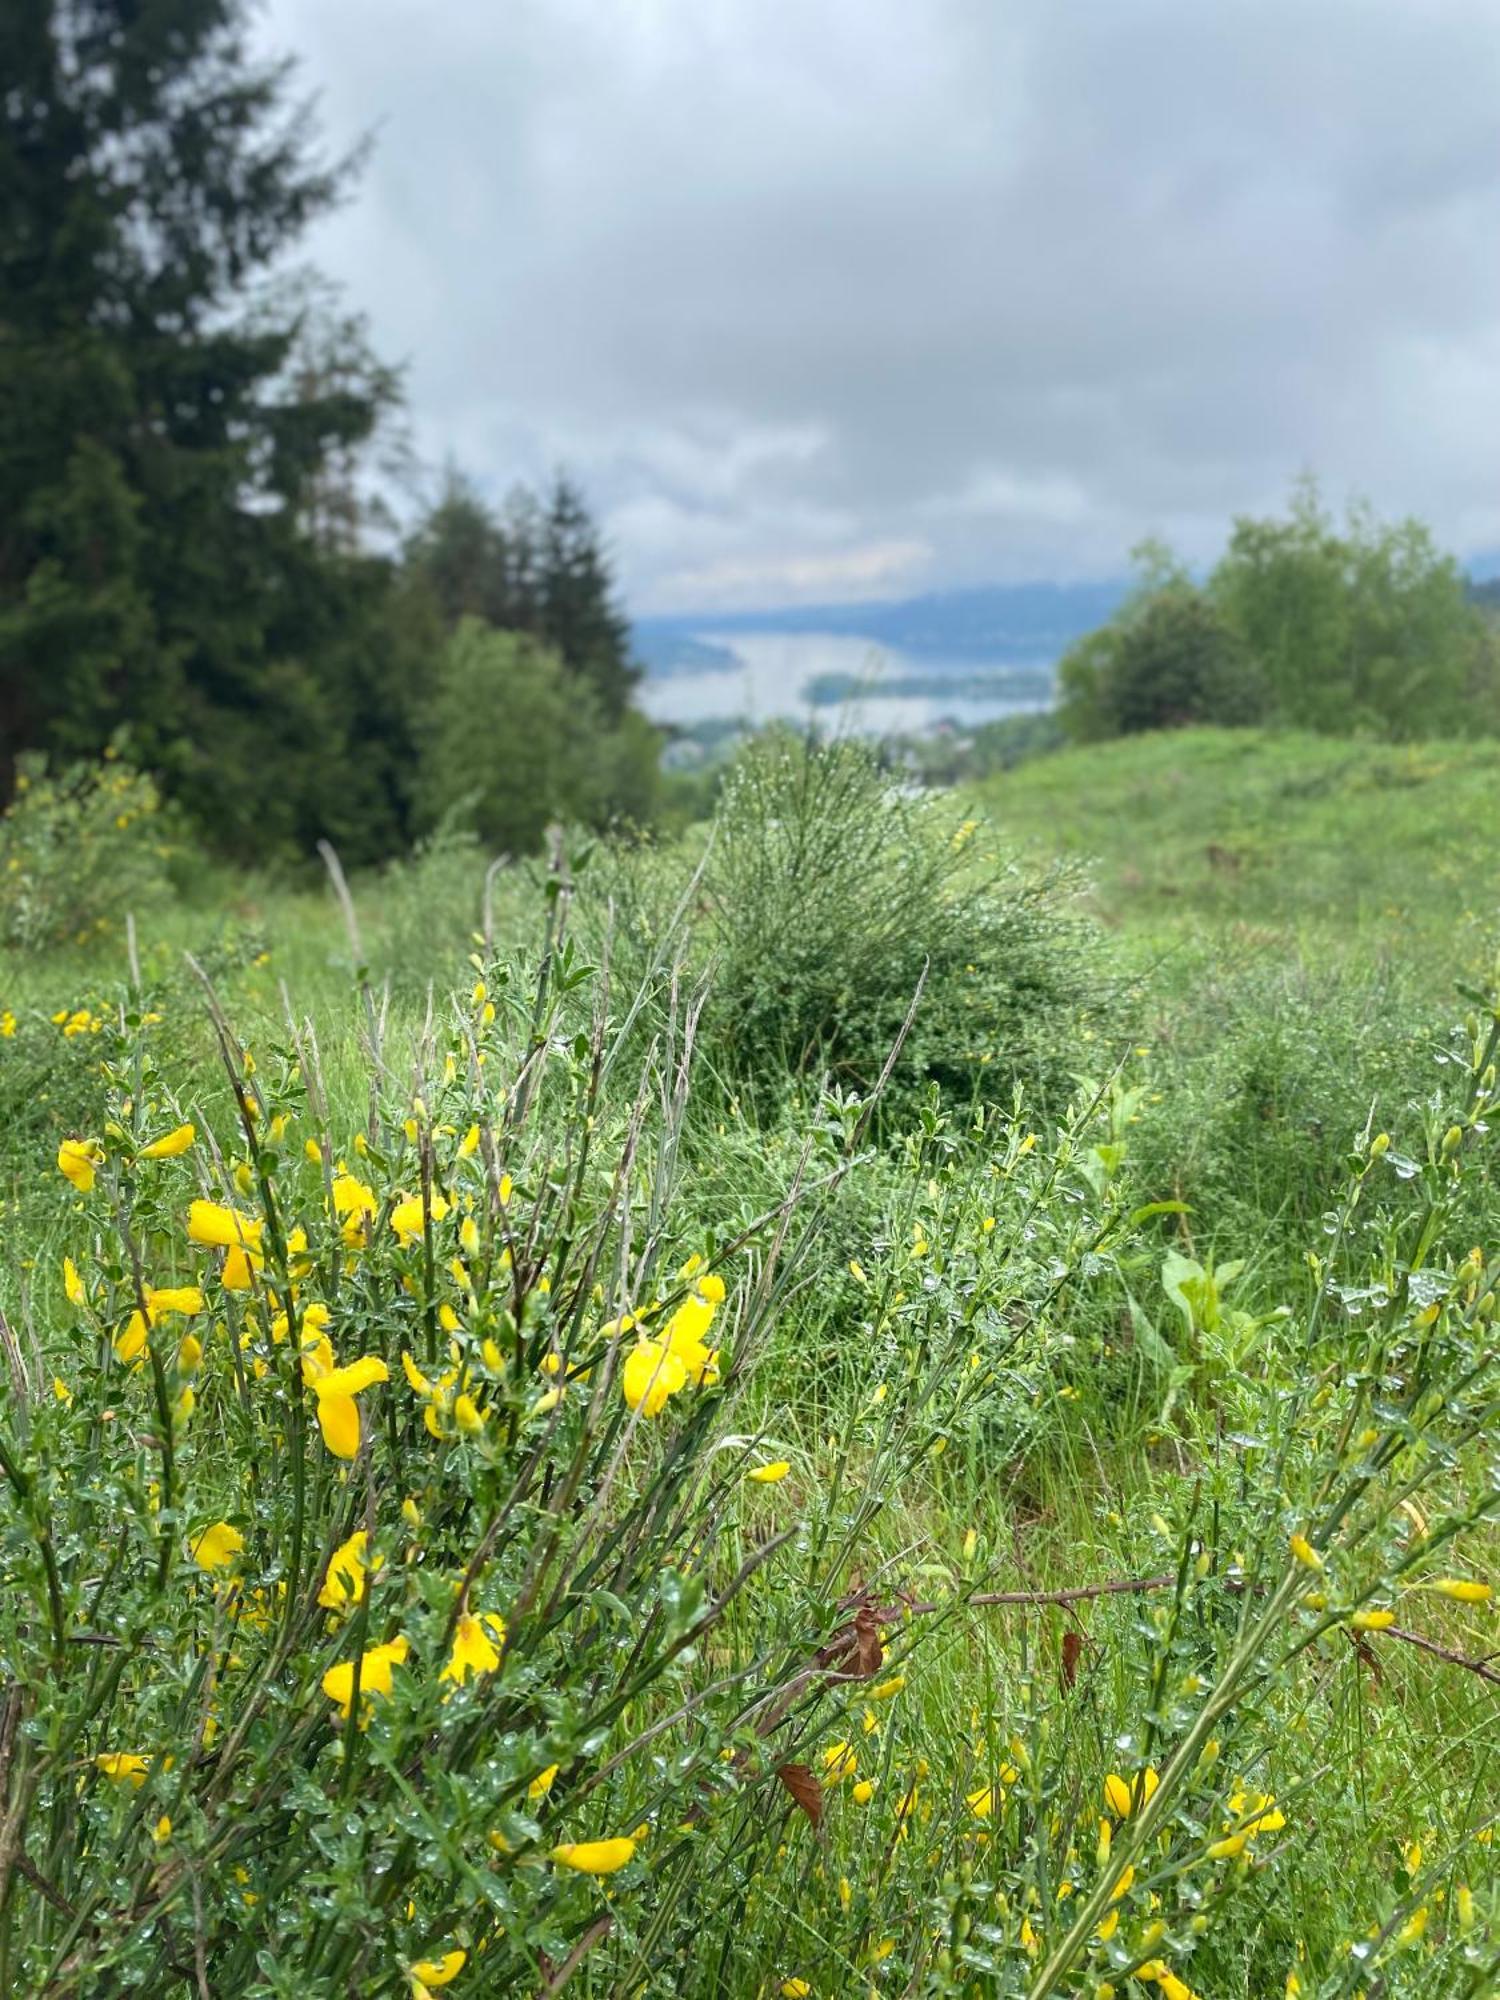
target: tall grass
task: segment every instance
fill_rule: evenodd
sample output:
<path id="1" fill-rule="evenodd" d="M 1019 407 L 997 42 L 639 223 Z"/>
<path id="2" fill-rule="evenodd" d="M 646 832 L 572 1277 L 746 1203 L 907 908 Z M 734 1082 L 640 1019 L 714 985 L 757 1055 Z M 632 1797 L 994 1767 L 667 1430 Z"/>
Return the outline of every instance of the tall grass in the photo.
<path id="1" fill-rule="evenodd" d="M 1052 1025 L 1067 1083 L 1044 1105 L 1018 1088 L 954 1091 L 913 1065 L 923 1001 L 858 1077 L 813 1066 L 762 1099 L 703 1040 L 716 1001 L 695 884 L 667 858 L 651 924 L 558 850 L 524 922 L 399 1005 L 367 981 L 312 1017 L 268 996 L 238 1018 L 255 966 L 207 981 L 96 992 L 83 1034 L 26 1014 L 0 1056 L 70 1080 L 65 1179 L 39 1121 L 10 1143 L 21 1204 L 7 1216 L 0 1479 L 0 1993 L 765 1994 L 1485 1995 L 1500 1975 L 1495 1867 L 1496 1256 L 1482 1248 L 1500 1015 L 1476 997 L 1416 1101 L 1364 1116 L 1277 1226 L 1303 1238 L 1300 1263 L 1256 1240 L 1207 1243 L 1165 1171 L 1148 1055 L 1107 1018 Z M 762 925 L 763 990 L 773 992 L 782 934 Z"/>

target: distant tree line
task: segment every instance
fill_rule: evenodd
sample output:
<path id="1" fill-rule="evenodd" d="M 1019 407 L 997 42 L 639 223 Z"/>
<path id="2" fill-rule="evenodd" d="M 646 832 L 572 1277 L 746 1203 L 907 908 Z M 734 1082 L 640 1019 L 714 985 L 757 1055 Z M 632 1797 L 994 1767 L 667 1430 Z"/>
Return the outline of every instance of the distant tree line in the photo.
<path id="1" fill-rule="evenodd" d="M 466 815 L 490 836 L 530 844 L 552 811 L 595 817 L 650 810 L 655 738 L 628 706 L 635 674 L 607 560 L 581 495 L 564 479 L 495 513 L 455 474 L 402 547 L 378 498 L 382 457 L 399 443 L 400 382 L 317 280 L 282 276 L 304 231 L 346 193 L 358 161 L 324 159 L 287 66 L 251 56 L 244 0 L 21 0 L 0 10 L 0 806 L 24 751 L 65 759 L 96 754 L 127 724 L 131 749 L 223 852 L 246 856 L 303 851 L 326 836 L 354 863 L 390 855 L 445 815 Z"/>
<path id="2" fill-rule="evenodd" d="M 1428 529 L 1416 520 L 1385 523 L 1358 505 L 1339 526 L 1323 506 L 1312 480 L 1302 480 L 1284 518 L 1236 520 L 1226 551 L 1205 581 L 1197 582 L 1164 546 L 1150 542 L 1137 552 L 1141 581 L 1114 618 L 1070 648 L 1059 666 L 1060 718 L 1071 737 L 1087 740 L 1192 723 L 1257 724 L 1403 739 L 1495 732 L 1500 726 L 1500 632 L 1453 560 L 1438 550 Z"/>

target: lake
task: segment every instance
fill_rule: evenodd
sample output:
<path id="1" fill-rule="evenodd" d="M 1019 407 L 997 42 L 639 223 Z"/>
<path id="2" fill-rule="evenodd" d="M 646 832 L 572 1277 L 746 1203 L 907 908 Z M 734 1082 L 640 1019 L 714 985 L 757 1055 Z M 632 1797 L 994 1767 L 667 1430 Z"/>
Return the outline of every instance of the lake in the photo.
<path id="1" fill-rule="evenodd" d="M 1007 663 L 911 656 L 863 638 L 821 634 L 717 633 L 705 627 L 700 638 L 734 655 L 735 665 L 648 675 L 638 688 L 638 703 L 653 721 L 686 729 L 709 722 L 740 718 L 753 725 L 788 718 L 830 731 L 881 736 L 929 734 L 946 720 L 966 728 L 1007 715 L 1051 707 L 1051 659 Z M 821 680 L 824 699 L 813 702 L 808 691 Z M 847 689 L 828 699 L 833 685 L 842 682 Z"/>

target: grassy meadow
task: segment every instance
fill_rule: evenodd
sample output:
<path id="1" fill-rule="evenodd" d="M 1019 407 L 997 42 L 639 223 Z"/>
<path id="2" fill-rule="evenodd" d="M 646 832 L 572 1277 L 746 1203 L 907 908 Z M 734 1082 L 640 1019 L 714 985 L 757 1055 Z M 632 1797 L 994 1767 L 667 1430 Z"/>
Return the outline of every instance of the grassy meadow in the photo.
<path id="1" fill-rule="evenodd" d="M 1495 1338 L 1500 750 L 1199 730 L 1043 756 L 969 793 L 905 799 L 853 748 L 755 747 L 729 782 L 713 827 L 655 847 L 574 842 L 502 871 L 457 841 L 349 888 L 237 878 L 185 856 L 139 900 L 92 907 L 0 961 L 0 1548 L 0 1994 L 919 1995 L 1476 2000 L 1500 1990 L 1497 1355 Z"/>
<path id="2" fill-rule="evenodd" d="M 1218 959 L 1261 949 L 1375 964 L 1402 964 L 1429 978 L 1438 999 L 1444 979 L 1485 967 L 1495 939 L 1494 861 L 1500 828 L 1500 752 L 1491 741 L 1402 745 L 1265 731 L 1204 729 L 1130 738 L 1036 759 L 988 785 L 983 802 L 1013 837 L 1086 858 L 1094 871 L 1098 916 L 1145 949 L 1206 943 Z"/>

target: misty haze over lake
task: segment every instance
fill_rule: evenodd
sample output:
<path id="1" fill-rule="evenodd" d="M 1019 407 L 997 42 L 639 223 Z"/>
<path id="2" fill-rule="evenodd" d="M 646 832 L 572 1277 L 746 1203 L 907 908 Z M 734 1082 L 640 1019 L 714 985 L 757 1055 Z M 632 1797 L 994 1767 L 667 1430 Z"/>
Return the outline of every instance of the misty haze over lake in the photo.
<path id="1" fill-rule="evenodd" d="M 687 729 L 707 722 L 740 719 L 753 723 L 790 719 L 861 734 L 928 734 L 945 721 L 967 728 L 1011 714 L 1050 707 L 1052 661 L 1046 658 L 997 666 L 994 661 L 915 657 L 866 638 L 833 634 L 717 632 L 705 627 L 700 638 L 730 657 L 720 664 L 684 671 L 648 674 L 638 689 L 638 703 L 655 722 Z"/>

